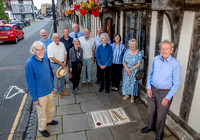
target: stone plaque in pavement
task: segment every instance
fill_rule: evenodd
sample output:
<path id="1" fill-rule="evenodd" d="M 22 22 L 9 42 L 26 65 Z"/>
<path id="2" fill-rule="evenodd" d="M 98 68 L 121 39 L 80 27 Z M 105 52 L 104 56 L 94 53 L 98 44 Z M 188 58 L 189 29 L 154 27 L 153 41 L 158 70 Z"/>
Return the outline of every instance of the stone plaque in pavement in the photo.
<path id="1" fill-rule="evenodd" d="M 114 140 L 112 135 L 109 129 L 110 128 L 102 128 L 98 129 L 88 130 L 86 132 L 88 140 Z"/>
<path id="2" fill-rule="evenodd" d="M 73 96 L 63 96 L 63 98 L 60 98 L 59 101 L 59 105 L 66 105 L 71 104 L 75 104 L 75 97 Z"/>
<path id="3" fill-rule="evenodd" d="M 88 121 L 88 116 L 87 118 L 86 114 L 77 114 L 75 115 L 69 115 L 63 116 L 63 129 L 64 133 L 71 132 L 86 130 L 90 129 L 91 128 Z"/>
<path id="4" fill-rule="evenodd" d="M 105 108 L 104 104 L 100 101 L 98 99 L 97 101 L 93 101 L 82 103 L 81 104 L 81 108 L 82 112 L 88 112 L 96 110 L 105 109 Z"/>
<path id="5" fill-rule="evenodd" d="M 77 95 L 76 98 L 76 102 L 78 103 L 90 101 L 94 101 L 98 100 L 98 98 L 96 94 L 95 93 L 93 94 L 85 94 Z"/>
<path id="6" fill-rule="evenodd" d="M 58 121 L 58 125 L 47 125 L 47 130 L 50 134 L 51 135 L 59 134 L 62 133 L 62 126 L 61 117 L 53 117 L 53 120 L 57 120 Z M 39 128 L 37 131 L 37 137 L 42 137 L 41 133 L 39 132 Z"/>
<path id="7" fill-rule="evenodd" d="M 94 128 L 108 127 L 109 126 L 118 125 L 127 123 L 131 122 L 131 121 L 126 113 L 123 108 L 119 107 L 121 108 L 117 108 L 106 110 L 96 111 L 90 112 L 90 116 L 91 115 Z"/>
<path id="8" fill-rule="evenodd" d="M 74 114 L 81 113 L 80 105 L 78 104 L 73 104 L 75 105 L 71 105 L 59 106 L 57 108 L 57 115 L 63 115 Z"/>
<path id="9" fill-rule="evenodd" d="M 58 140 L 87 140 L 86 136 L 85 131 L 80 131 L 82 132 L 78 132 L 65 134 L 58 135 Z"/>
<path id="10" fill-rule="evenodd" d="M 57 140 L 56 137 L 56 135 L 52 135 L 54 136 L 51 136 L 47 138 L 46 138 L 42 136 L 35 139 L 37 140 Z"/>

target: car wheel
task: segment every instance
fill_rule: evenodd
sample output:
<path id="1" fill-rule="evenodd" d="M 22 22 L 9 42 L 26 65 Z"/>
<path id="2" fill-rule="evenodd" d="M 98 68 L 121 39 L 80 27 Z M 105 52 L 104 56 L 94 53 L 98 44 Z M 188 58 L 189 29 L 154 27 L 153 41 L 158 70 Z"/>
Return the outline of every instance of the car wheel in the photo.
<path id="1" fill-rule="evenodd" d="M 18 38 L 16 36 L 14 43 L 17 44 L 18 42 Z"/>

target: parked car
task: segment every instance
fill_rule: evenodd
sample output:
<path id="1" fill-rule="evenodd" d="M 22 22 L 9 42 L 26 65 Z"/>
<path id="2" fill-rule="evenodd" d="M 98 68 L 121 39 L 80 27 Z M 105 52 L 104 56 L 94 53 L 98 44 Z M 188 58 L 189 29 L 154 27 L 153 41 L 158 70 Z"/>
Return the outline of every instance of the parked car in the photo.
<path id="1" fill-rule="evenodd" d="M 24 33 L 22 29 L 16 25 L 14 24 L 4 24 L 0 25 L 0 41 L 12 41 L 17 44 L 18 40 L 23 39 L 24 39 Z"/>
<path id="2" fill-rule="evenodd" d="M 23 19 L 22 18 L 21 22 L 24 23 L 25 26 L 30 26 L 30 24 L 31 26 L 30 21 Z"/>
<path id="3" fill-rule="evenodd" d="M 44 20 L 44 17 L 40 15 L 37 17 L 37 18 L 41 20 Z"/>
<path id="4" fill-rule="evenodd" d="M 12 21 L 9 23 L 14 24 L 20 27 L 20 28 L 24 28 L 25 26 L 23 22 L 16 20 Z"/>
<path id="5" fill-rule="evenodd" d="M 6 24 L 8 22 L 5 20 L 0 20 L 0 24 Z"/>

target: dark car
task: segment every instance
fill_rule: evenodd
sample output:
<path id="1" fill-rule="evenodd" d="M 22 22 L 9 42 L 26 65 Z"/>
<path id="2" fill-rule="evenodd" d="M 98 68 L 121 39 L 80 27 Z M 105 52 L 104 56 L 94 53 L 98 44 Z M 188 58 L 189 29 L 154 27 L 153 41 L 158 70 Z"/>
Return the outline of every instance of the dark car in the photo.
<path id="1" fill-rule="evenodd" d="M 44 17 L 40 15 L 37 17 L 37 18 L 41 20 L 44 20 Z"/>
<path id="2" fill-rule="evenodd" d="M 1 24 L 0 27 L 0 41 L 14 41 L 12 42 L 16 43 L 19 41 L 17 40 L 24 39 L 24 34 L 23 30 L 16 25 L 14 24 Z"/>
<path id="3" fill-rule="evenodd" d="M 5 20 L 0 20 L 0 24 L 6 24 L 8 22 Z"/>
<path id="4" fill-rule="evenodd" d="M 9 23 L 14 24 L 20 27 L 20 28 L 24 28 L 25 26 L 23 22 L 16 20 L 12 21 Z"/>
<path id="5" fill-rule="evenodd" d="M 23 19 L 20 21 L 23 22 L 25 26 L 30 26 L 30 24 L 31 26 L 30 21 Z"/>

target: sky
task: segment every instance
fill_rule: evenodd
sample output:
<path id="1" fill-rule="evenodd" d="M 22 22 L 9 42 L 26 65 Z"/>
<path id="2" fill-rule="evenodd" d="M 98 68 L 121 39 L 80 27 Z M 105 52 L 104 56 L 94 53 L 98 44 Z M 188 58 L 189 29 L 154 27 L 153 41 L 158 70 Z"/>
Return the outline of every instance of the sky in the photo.
<path id="1" fill-rule="evenodd" d="M 37 6 L 38 9 L 40 9 L 42 3 L 50 3 L 51 5 L 52 1 L 53 0 L 33 0 L 34 6 Z M 57 3 L 57 0 L 54 0 L 55 4 Z"/>

